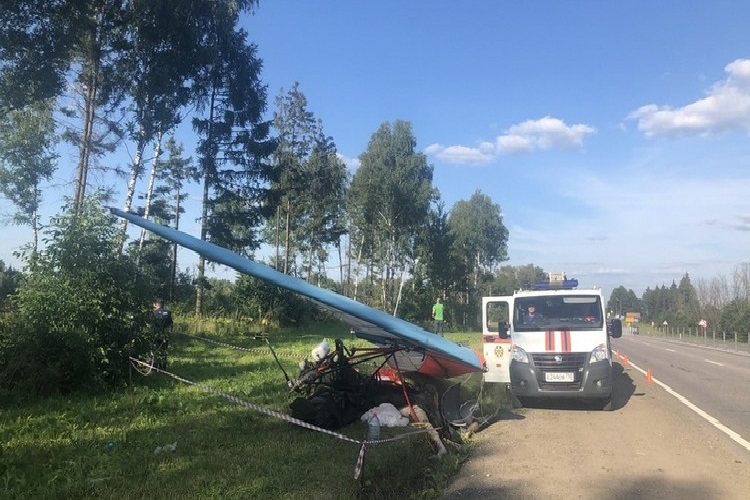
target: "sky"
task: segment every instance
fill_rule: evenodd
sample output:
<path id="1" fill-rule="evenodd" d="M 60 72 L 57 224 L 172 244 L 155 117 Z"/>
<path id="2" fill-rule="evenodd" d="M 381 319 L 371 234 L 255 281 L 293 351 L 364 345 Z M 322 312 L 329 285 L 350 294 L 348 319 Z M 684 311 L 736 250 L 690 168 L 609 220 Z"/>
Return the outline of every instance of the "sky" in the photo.
<path id="1" fill-rule="evenodd" d="M 607 293 L 621 285 L 640 296 L 645 289 L 678 282 L 687 272 L 693 282 L 731 275 L 736 266 L 750 260 L 750 42 L 747 27 L 750 3 L 733 1 L 633 1 L 623 2 L 538 0 L 534 2 L 503 1 L 381 0 L 377 2 L 277 0 L 261 0 L 255 12 L 241 21 L 263 62 L 262 79 L 268 90 L 268 116 L 272 116 L 274 97 L 298 82 L 307 102 L 353 173 L 371 137 L 383 123 L 405 120 L 412 124 L 418 147 L 434 168 L 434 183 L 447 209 L 480 190 L 500 206 L 509 235 L 507 265 L 532 264 L 579 279 L 581 286 L 600 286 Z M 13 263 L 12 250 L 31 238 L 22 229 L 5 227 L 6 237 L 0 240 L 0 259 Z"/>

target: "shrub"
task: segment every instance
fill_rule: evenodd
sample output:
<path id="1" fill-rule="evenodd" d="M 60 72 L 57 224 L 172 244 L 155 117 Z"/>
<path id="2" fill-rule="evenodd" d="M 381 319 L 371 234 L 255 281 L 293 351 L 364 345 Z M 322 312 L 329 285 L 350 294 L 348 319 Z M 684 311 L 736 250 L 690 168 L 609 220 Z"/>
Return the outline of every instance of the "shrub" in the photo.
<path id="1" fill-rule="evenodd" d="M 70 208 L 45 231 L 46 250 L 30 260 L 28 277 L 11 299 L 10 311 L 4 322 L 0 350 L 0 386 L 7 390 L 20 390 L 42 394 L 124 383 L 127 375 L 127 362 L 131 341 L 146 325 L 149 298 L 148 287 L 139 279 L 133 260 L 119 256 L 119 233 L 114 220 L 100 209 L 93 198 L 75 213 Z"/>

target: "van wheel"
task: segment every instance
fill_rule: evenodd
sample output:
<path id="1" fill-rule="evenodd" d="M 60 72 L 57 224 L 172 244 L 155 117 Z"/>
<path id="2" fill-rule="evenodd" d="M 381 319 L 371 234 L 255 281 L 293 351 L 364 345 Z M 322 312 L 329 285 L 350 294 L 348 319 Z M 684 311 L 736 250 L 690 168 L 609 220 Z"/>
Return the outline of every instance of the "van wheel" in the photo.
<path id="1" fill-rule="evenodd" d="M 612 411 L 614 408 L 613 402 L 614 398 L 614 393 L 610 393 L 610 395 L 602 400 L 601 407 L 602 411 Z"/>
<path id="2" fill-rule="evenodd" d="M 524 398 L 525 397 L 520 397 L 513 395 L 511 402 L 512 406 L 512 408 L 517 409 L 525 407 L 527 407 L 529 403 L 528 399 Z"/>

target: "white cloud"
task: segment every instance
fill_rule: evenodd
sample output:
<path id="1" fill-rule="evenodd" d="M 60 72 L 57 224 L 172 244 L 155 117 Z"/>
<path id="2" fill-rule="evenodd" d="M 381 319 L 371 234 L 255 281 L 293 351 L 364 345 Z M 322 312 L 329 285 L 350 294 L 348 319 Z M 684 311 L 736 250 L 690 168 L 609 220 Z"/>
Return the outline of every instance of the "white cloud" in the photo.
<path id="1" fill-rule="evenodd" d="M 606 275 L 625 275 L 630 273 L 630 271 L 626 269 L 622 268 L 596 268 L 591 274 Z"/>
<path id="2" fill-rule="evenodd" d="M 674 137 L 695 134 L 707 134 L 725 131 L 750 130 L 750 59 L 738 59 L 724 67 L 728 78 L 713 85 L 703 98 L 679 108 L 650 104 L 642 106 L 628 115 L 628 119 L 637 120 L 639 129 L 648 137 Z"/>
<path id="3" fill-rule="evenodd" d="M 534 148 L 531 139 L 519 134 L 507 134 L 499 136 L 496 141 L 497 149 L 498 152 L 513 154 L 514 153 L 527 153 L 533 151 Z"/>
<path id="4" fill-rule="evenodd" d="M 440 144 L 435 143 L 425 147 L 425 154 L 436 157 L 439 159 L 448 163 L 461 164 L 484 164 L 489 162 L 493 159 L 492 155 L 486 152 L 486 143 L 484 143 L 478 148 L 473 148 L 456 145 L 447 147 Z"/>
<path id="5" fill-rule="evenodd" d="M 739 220 L 730 225 L 732 228 L 741 231 L 750 231 L 750 215 L 739 215 L 735 218 Z"/>
<path id="6" fill-rule="evenodd" d="M 538 120 L 528 120 L 510 127 L 507 134 L 497 137 L 498 151 L 502 153 L 507 152 L 517 152 L 519 145 L 526 143 L 526 151 L 553 149 L 569 149 L 582 147 L 584 138 L 588 135 L 596 132 L 595 128 L 583 124 L 567 125 L 561 120 L 547 116 Z"/>
<path id="7" fill-rule="evenodd" d="M 584 124 L 567 125 L 564 121 L 548 116 L 537 120 L 529 120 L 513 125 L 504 133 L 496 137 L 494 141 L 481 141 L 478 147 L 472 147 L 459 145 L 447 146 L 435 143 L 430 145 L 425 149 L 425 153 L 448 163 L 461 164 L 487 164 L 500 154 L 518 154 L 550 149 L 570 149 L 582 147 L 586 136 L 595 133 L 596 129 Z"/>
<path id="8" fill-rule="evenodd" d="M 356 171 L 359 167 L 361 163 L 359 158 L 354 158 L 348 157 L 342 154 L 337 152 L 337 156 L 347 167 L 351 171 Z"/>

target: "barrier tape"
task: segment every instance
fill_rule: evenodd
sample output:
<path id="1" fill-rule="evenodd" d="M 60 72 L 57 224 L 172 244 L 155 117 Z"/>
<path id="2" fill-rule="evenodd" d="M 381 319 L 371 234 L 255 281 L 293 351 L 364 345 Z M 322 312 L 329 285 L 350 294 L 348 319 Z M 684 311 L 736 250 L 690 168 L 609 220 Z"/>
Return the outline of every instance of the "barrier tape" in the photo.
<path id="1" fill-rule="evenodd" d="M 195 339 L 238 350 L 259 354 L 269 355 L 274 353 L 270 349 L 248 348 L 237 346 L 205 337 L 196 336 L 185 333 L 180 333 L 180 335 Z M 297 353 L 277 353 L 275 354 L 280 357 L 284 357 L 298 359 L 303 359 L 305 355 Z"/>
<path id="2" fill-rule="evenodd" d="M 401 440 L 419 434 L 429 432 L 433 428 L 426 428 L 406 433 L 390 438 L 370 441 L 366 440 L 357 440 L 346 435 L 313 425 L 307 422 L 273 410 L 251 403 L 207 385 L 186 379 L 166 370 L 157 367 L 152 364 L 130 357 L 131 362 L 148 368 L 152 371 L 162 373 L 178 381 L 201 389 L 206 392 L 220 396 L 249 410 L 255 411 L 290 423 L 306 429 L 330 435 L 336 438 L 353 443 L 360 444 L 360 450 L 355 467 L 354 478 L 359 479 L 363 468 L 366 444 L 379 444 Z"/>

